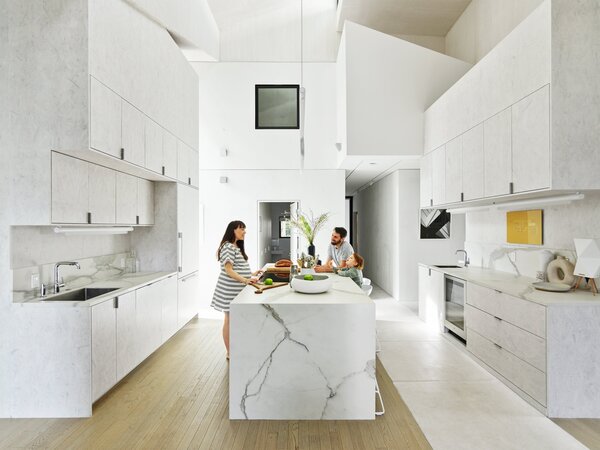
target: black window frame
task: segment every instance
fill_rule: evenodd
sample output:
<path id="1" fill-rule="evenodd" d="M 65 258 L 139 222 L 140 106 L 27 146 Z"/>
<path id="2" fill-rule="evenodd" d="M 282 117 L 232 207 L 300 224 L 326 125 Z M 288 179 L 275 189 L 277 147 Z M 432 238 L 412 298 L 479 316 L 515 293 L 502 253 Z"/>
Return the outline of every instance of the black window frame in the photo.
<path id="1" fill-rule="evenodd" d="M 300 129 L 300 85 L 296 84 L 256 84 L 255 87 L 255 129 L 259 130 L 272 129 Z M 296 126 L 283 126 L 275 127 L 263 126 L 259 126 L 259 119 L 258 115 L 259 111 L 259 89 L 280 89 L 283 88 L 296 89 Z"/>
<path id="2" fill-rule="evenodd" d="M 289 221 L 290 221 L 290 219 L 289 217 L 281 216 L 279 218 L 279 239 L 289 239 L 291 238 L 291 234 L 290 236 L 282 236 L 281 227 L 282 222 Z M 291 229 L 290 230 L 291 232 Z"/>

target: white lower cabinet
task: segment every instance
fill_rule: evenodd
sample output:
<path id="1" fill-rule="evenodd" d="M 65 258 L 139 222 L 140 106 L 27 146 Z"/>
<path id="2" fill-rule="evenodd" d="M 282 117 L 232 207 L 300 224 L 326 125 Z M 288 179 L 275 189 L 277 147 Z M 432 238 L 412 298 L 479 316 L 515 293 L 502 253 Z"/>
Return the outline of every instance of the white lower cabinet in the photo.
<path id="1" fill-rule="evenodd" d="M 92 378 L 92 401 L 95 401 L 107 392 L 117 381 L 116 358 L 116 309 L 113 299 L 91 307 Z"/>
<path id="2" fill-rule="evenodd" d="M 198 314 L 199 308 L 199 299 L 198 295 L 199 279 L 198 271 L 191 274 L 178 280 L 178 317 L 177 324 L 178 328 L 182 327 L 196 315 Z"/>
<path id="3" fill-rule="evenodd" d="M 116 328 L 117 332 L 116 347 L 116 375 L 117 381 L 123 378 L 141 362 L 138 355 L 136 337 L 137 333 L 136 322 L 136 292 L 134 291 L 118 297 L 116 312 Z"/>
<path id="4" fill-rule="evenodd" d="M 161 307 L 162 311 L 161 318 L 161 343 L 165 342 L 177 332 L 178 328 L 178 285 L 176 276 L 173 276 L 161 282 Z"/>
<path id="5" fill-rule="evenodd" d="M 443 332 L 444 330 L 444 273 L 432 269 L 426 266 L 419 266 L 418 270 L 419 282 L 419 318 L 432 327 Z"/>
<path id="6" fill-rule="evenodd" d="M 161 341 L 162 291 L 161 282 L 157 282 L 136 290 L 136 321 L 137 327 L 136 346 L 138 353 L 138 357 L 140 361 L 145 359 L 155 350 L 161 345 Z"/>

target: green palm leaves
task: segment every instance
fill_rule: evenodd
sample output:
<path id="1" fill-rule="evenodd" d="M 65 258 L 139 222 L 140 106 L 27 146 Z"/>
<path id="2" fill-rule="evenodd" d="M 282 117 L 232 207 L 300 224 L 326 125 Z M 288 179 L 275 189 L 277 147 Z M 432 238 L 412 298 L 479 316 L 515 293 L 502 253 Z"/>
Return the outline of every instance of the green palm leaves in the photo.
<path id="1" fill-rule="evenodd" d="M 331 214 L 332 213 L 326 212 L 316 217 L 311 210 L 309 215 L 301 212 L 300 211 L 296 217 L 290 217 L 290 222 L 291 226 L 299 230 L 299 231 L 306 239 L 309 243 L 309 245 L 314 245 L 314 240 L 317 234 L 323 227 L 330 218 Z"/>

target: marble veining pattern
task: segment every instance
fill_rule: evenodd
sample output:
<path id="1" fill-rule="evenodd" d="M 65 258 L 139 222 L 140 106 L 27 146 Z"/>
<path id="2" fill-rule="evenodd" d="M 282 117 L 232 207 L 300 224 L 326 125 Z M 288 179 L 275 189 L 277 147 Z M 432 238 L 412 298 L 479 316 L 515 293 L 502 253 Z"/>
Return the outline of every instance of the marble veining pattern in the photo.
<path id="1" fill-rule="evenodd" d="M 284 295 L 289 301 L 284 303 L 279 296 L 275 305 L 264 293 L 263 303 L 231 303 L 230 419 L 374 419 L 375 397 L 375 310 L 373 302 L 343 303 L 344 294 L 341 288 L 338 292 L 338 303 L 312 303 L 313 296 L 295 294 L 287 289 Z"/>

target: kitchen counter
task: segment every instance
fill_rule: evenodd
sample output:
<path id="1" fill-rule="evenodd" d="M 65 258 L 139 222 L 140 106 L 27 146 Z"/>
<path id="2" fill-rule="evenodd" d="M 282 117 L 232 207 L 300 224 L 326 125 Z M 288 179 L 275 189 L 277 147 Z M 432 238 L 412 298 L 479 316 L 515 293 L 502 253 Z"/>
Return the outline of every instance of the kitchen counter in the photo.
<path id="1" fill-rule="evenodd" d="M 104 302 L 142 287 L 172 276 L 178 272 L 139 272 L 137 273 L 127 273 L 114 277 L 94 282 L 84 286 L 79 286 L 73 289 L 66 289 L 60 292 L 63 293 L 84 288 L 117 288 L 119 289 L 86 301 L 57 301 L 49 300 L 54 295 L 49 295 L 44 299 L 41 297 L 14 302 L 15 305 L 34 305 L 44 307 L 54 306 L 65 307 L 90 307 Z"/>
<path id="2" fill-rule="evenodd" d="M 532 278 L 520 276 L 500 271 L 478 267 L 456 268 L 440 268 L 432 265 L 420 264 L 421 266 L 459 278 L 471 283 L 495 290 L 529 301 L 545 306 L 553 306 L 600 305 L 600 295 L 593 295 L 590 291 L 582 290 L 572 291 L 564 293 L 558 293 L 542 291 L 535 289 L 531 284 L 538 281 Z"/>
<path id="3" fill-rule="evenodd" d="M 262 294 L 254 294 L 255 288 L 248 286 L 231 302 L 230 317 L 230 419 L 274 419 L 284 420 L 321 419 L 350 420 L 375 419 L 375 304 L 351 279 L 331 274 L 335 282 L 328 293 L 310 295 L 297 293 L 288 286 L 267 290 Z"/>

